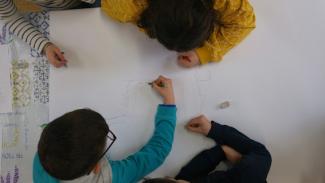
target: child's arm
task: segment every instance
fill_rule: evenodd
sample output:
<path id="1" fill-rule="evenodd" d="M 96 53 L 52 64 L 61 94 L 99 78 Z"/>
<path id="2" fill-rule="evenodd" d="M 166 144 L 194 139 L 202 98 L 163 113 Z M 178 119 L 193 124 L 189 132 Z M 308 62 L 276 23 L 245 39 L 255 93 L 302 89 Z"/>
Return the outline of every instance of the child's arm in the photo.
<path id="1" fill-rule="evenodd" d="M 64 66 L 67 62 L 64 57 L 59 48 L 54 45 L 55 44 L 50 43 L 49 39 L 47 38 L 35 27 L 22 16 L 21 16 L 16 7 L 13 0 L 0 0 L 0 20 L 6 24 L 7 30 L 28 44 L 40 54 L 46 55 L 50 63 L 56 67 L 60 67 Z"/>
<path id="2" fill-rule="evenodd" d="M 151 172 L 160 166 L 168 155 L 171 150 L 174 136 L 175 125 L 176 121 L 176 106 L 168 106 L 160 105 L 157 112 L 156 116 L 155 125 L 155 129 L 154 134 L 150 140 L 141 150 L 125 159 L 120 161 L 110 161 L 112 169 L 113 179 L 113 183 L 132 183 L 138 181 Z"/>
<path id="3" fill-rule="evenodd" d="M 101 5 L 101 9 L 109 16 L 121 22 L 125 23 L 127 22 L 136 23 L 144 9 L 146 8 L 147 4 L 145 1 L 139 1 L 135 2 L 134 0 L 102 0 Z"/>
<path id="4" fill-rule="evenodd" d="M 9 31 L 12 33 L 16 36 L 24 41 L 40 53 L 42 53 L 43 49 L 48 42 L 49 44 L 49 40 L 31 24 L 24 17 L 20 15 L 13 1 L 14 0 L 0 0 L 0 18 L 1 22 L 5 23 Z"/>
<path id="5" fill-rule="evenodd" d="M 230 169 L 225 172 L 221 171 L 213 172 L 207 176 L 203 176 L 194 182 L 206 183 L 215 182 L 227 182 L 231 179 L 241 180 L 243 182 L 264 182 L 266 179 L 271 165 L 272 159 L 270 154 L 265 146 L 251 139 L 240 132 L 234 128 L 226 125 L 221 125 L 215 122 L 211 122 L 211 129 L 207 136 L 213 139 L 220 145 L 226 145 L 232 148 L 237 151 L 243 155 L 240 161 L 239 161 Z M 222 150 L 227 154 L 226 153 L 225 149 Z"/>
<path id="6" fill-rule="evenodd" d="M 205 150 L 201 152 L 197 155 L 188 163 L 184 166 L 175 178 L 175 179 L 180 180 L 184 180 L 189 181 L 197 179 L 207 175 L 214 170 L 219 163 L 224 160 L 225 160 L 225 155 L 221 147 L 222 146 L 217 145 L 216 146 L 210 149 Z"/>
<path id="7" fill-rule="evenodd" d="M 154 133 L 152 137 L 149 141 L 141 150 L 125 159 L 120 161 L 110 161 L 113 177 L 113 183 L 131 183 L 136 182 L 160 166 L 164 161 L 170 152 L 172 147 L 174 137 L 174 133 L 176 122 L 176 110 L 175 101 L 174 97 L 172 84 L 171 80 L 160 76 L 157 80 L 151 83 L 153 87 L 164 99 L 164 105 L 159 105 L 158 108 L 155 120 L 155 128 Z"/>
<path id="8" fill-rule="evenodd" d="M 211 138 L 221 145 L 226 145 L 234 149 L 243 155 L 246 155 L 250 153 L 260 154 L 263 155 L 268 156 L 269 154 L 264 145 L 261 144 L 251 139 L 234 128 L 226 125 L 222 125 L 212 121 L 211 124 L 211 129 L 207 136 Z"/>
<path id="9" fill-rule="evenodd" d="M 216 141 L 217 144 L 221 146 L 227 158 L 231 155 L 229 150 L 225 149 L 223 145 L 228 146 L 238 152 L 242 155 L 240 161 L 234 161 L 235 163 L 234 167 L 228 170 L 227 172 L 219 171 L 212 173 L 207 176 L 203 176 L 193 182 L 207 183 L 214 182 L 227 182 L 229 176 L 232 178 L 237 178 L 245 182 L 254 182 L 252 178 L 256 181 L 261 182 L 265 181 L 271 165 L 272 159 L 270 154 L 265 146 L 251 139 L 240 132 L 234 128 L 226 125 L 221 125 L 212 121 L 211 123 L 204 115 L 198 117 L 191 120 L 186 126 L 188 130 L 194 132 L 202 134 Z"/>
<path id="10" fill-rule="evenodd" d="M 242 41 L 255 27 L 255 16 L 253 8 L 247 0 L 218 0 L 215 4 L 215 8 L 220 14 L 220 19 L 219 26 L 216 27 L 214 32 L 210 37 L 208 41 L 206 41 L 203 47 L 196 49 L 196 51 L 199 57 L 201 64 L 205 64 L 209 62 L 213 62 L 220 61 L 225 54 L 231 49 Z"/>
<path id="11" fill-rule="evenodd" d="M 210 120 L 204 115 L 201 115 L 192 119 L 185 127 L 190 131 L 204 135 L 214 140 L 219 146 L 225 145 L 230 147 L 237 151 L 243 155 L 246 155 L 252 152 L 258 154 L 269 155 L 269 154 L 265 147 L 261 144 L 251 139 L 240 132 L 234 128 L 226 125 L 222 125 Z"/>

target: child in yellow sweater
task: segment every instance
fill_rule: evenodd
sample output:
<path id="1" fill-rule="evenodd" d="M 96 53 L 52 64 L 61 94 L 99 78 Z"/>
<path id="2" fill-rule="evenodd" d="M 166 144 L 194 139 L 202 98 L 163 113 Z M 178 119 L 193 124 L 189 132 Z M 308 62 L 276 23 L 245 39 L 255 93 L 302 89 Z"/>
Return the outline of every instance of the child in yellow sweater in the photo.
<path id="1" fill-rule="evenodd" d="M 168 49 L 179 52 L 178 61 L 180 65 L 188 68 L 207 63 L 220 61 L 225 54 L 245 38 L 255 27 L 255 15 L 252 7 L 247 0 L 102 0 L 102 10 L 108 15 L 121 22 L 130 22 L 135 24 L 146 32 L 151 38 L 155 38 Z"/>

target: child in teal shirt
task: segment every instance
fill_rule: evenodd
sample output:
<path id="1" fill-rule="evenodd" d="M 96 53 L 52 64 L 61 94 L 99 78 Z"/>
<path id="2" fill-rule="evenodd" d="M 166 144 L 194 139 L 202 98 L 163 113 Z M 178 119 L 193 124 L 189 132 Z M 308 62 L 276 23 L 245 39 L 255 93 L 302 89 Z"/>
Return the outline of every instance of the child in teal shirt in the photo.
<path id="1" fill-rule="evenodd" d="M 176 109 L 172 83 L 170 79 L 161 76 L 152 83 L 152 87 L 164 98 L 164 104 L 159 105 L 156 113 L 154 134 L 147 144 L 139 151 L 123 160 L 117 161 L 108 160 L 106 153 L 116 139 L 114 133 L 110 131 L 103 117 L 99 114 L 88 109 L 77 110 L 66 114 L 50 123 L 44 130 L 41 136 L 38 147 L 38 151 L 34 158 L 33 171 L 33 179 L 35 183 L 84 183 L 88 182 L 95 183 L 134 183 L 140 180 L 145 176 L 153 171 L 163 163 L 170 152 L 172 147 L 176 122 Z"/>

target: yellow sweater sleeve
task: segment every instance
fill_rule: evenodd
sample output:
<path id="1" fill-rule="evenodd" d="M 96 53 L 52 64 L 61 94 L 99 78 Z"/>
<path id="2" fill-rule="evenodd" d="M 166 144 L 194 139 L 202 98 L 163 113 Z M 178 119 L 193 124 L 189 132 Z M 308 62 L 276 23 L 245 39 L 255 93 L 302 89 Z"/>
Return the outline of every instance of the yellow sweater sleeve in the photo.
<path id="1" fill-rule="evenodd" d="M 220 17 L 219 24 L 215 29 L 214 33 L 210 36 L 209 40 L 205 42 L 203 47 L 196 49 L 196 51 L 200 59 L 201 64 L 205 64 L 209 62 L 215 62 L 220 61 L 225 54 L 231 49 L 242 41 L 255 27 L 255 16 L 253 8 L 247 0 L 216 0 L 215 9 L 220 13 Z"/>
<path id="2" fill-rule="evenodd" d="M 119 21 L 120 22 L 126 23 L 128 22 L 132 23 L 136 23 L 144 9 L 147 7 L 147 0 L 102 0 L 101 3 L 101 8 L 104 13 L 109 16 Z"/>

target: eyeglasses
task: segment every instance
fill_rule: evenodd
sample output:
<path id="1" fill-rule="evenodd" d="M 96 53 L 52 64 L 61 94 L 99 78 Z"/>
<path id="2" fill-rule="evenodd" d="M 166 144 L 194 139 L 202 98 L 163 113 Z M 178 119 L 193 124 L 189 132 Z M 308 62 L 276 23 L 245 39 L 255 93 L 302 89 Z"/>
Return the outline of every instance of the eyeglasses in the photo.
<path id="1" fill-rule="evenodd" d="M 97 163 L 103 158 L 114 143 L 115 142 L 117 138 L 115 134 L 111 131 L 109 129 L 109 131 L 106 137 L 107 138 L 106 145 L 105 149 L 107 149 L 104 152 L 96 162 Z M 87 175 L 89 175 L 93 170 L 92 168 L 88 173 Z"/>

